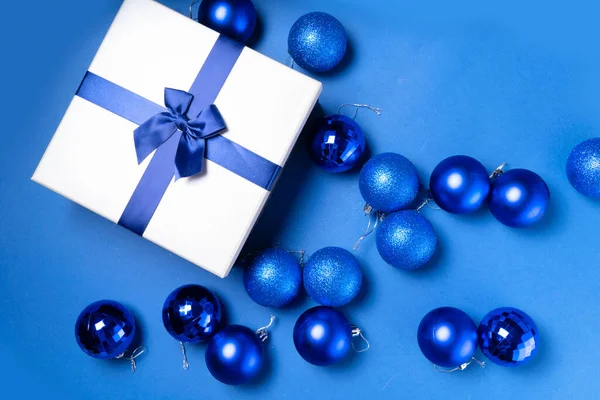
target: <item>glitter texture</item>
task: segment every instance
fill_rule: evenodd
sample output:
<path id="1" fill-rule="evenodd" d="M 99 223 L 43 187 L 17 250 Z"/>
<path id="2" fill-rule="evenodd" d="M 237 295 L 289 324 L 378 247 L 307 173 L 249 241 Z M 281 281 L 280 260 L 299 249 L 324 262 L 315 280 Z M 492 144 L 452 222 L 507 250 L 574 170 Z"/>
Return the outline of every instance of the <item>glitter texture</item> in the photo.
<path id="1" fill-rule="evenodd" d="M 343 115 L 338 114 L 325 117 L 316 132 L 311 142 L 310 152 L 311 156 L 317 165 L 328 172 L 337 173 L 346 171 L 354 167 L 360 162 L 365 150 L 365 139 L 362 130 L 354 120 Z"/>
<path id="2" fill-rule="evenodd" d="M 566 169 L 568 180 L 575 189 L 582 194 L 591 198 L 600 199 L 600 138 L 594 138 L 585 141 L 576 146 L 569 155 L 567 162 Z"/>

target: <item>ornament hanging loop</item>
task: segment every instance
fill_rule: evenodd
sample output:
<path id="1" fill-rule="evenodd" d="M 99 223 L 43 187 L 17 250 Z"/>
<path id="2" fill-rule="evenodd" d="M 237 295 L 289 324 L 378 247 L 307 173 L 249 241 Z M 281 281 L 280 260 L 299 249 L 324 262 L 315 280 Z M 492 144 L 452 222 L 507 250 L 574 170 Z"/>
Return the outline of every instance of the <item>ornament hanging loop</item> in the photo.
<path id="1" fill-rule="evenodd" d="M 494 170 L 489 176 L 490 179 L 495 179 L 497 178 L 504 173 L 504 169 L 508 163 L 504 162 Z"/>
<path id="2" fill-rule="evenodd" d="M 186 350 L 185 345 L 183 342 L 179 342 L 182 354 L 183 360 L 182 366 L 184 370 L 188 370 L 189 368 L 189 364 Z"/>
<path id="3" fill-rule="evenodd" d="M 307 253 L 303 250 L 289 251 L 288 249 L 288 253 L 296 255 L 298 255 L 299 259 L 299 263 L 302 267 L 303 266 L 306 260 Z"/>
<path id="4" fill-rule="evenodd" d="M 486 363 L 482 361 L 478 360 L 474 357 L 472 357 L 472 359 L 466 363 L 462 364 L 461 365 L 454 368 L 448 370 L 440 368 L 440 367 L 434 364 L 434 368 L 437 372 L 452 373 L 457 371 L 461 371 L 465 370 L 468 366 L 474 362 L 478 364 L 481 368 L 485 368 L 486 367 Z"/>
<path id="5" fill-rule="evenodd" d="M 118 356 L 115 358 L 120 359 L 125 359 L 130 361 L 131 362 L 131 366 L 132 372 L 136 372 L 137 370 L 137 366 L 136 359 L 146 352 L 147 352 L 147 348 L 144 346 L 139 346 L 131 352 L 131 355 L 128 355 L 127 352 L 122 353 Z"/>
<path id="6" fill-rule="evenodd" d="M 435 204 L 430 190 L 428 190 L 425 194 L 423 202 L 417 207 L 416 211 L 419 212 L 426 206 L 430 207 L 432 209 L 436 210 L 440 210 L 441 208 L 436 205 L 435 208 L 431 203 Z"/>
<path id="7" fill-rule="evenodd" d="M 361 242 L 372 233 L 374 232 L 378 225 L 380 221 L 384 219 L 384 214 L 376 210 L 374 210 L 372 206 L 366 203 L 363 210 L 365 214 L 368 218 L 368 225 L 366 229 L 364 234 L 360 237 L 354 245 L 352 250 L 359 250 Z M 372 220 L 374 216 L 374 221 Z"/>
<path id="8" fill-rule="evenodd" d="M 340 114 L 341 110 L 346 107 L 354 107 L 355 109 L 354 113 L 351 119 L 355 119 L 358 113 L 359 109 L 364 108 L 368 109 L 372 111 L 378 115 L 382 115 L 383 109 L 375 107 L 365 104 L 360 104 L 348 103 L 346 104 L 341 104 L 337 110 L 336 114 Z"/>
<path id="9" fill-rule="evenodd" d="M 269 324 L 256 330 L 256 333 L 261 341 L 264 342 L 269 338 L 269 334 L 268 329 L 273 325 L 276 318 L 275 315 L 271 315 Z"/>
<path id="10" fill-rule="evenodd" d="M 200 3 L 201 0 L 193 0 L 189 7 L 189 17 L 190 19 L 194 19 L 193 17 L 193 13 L 195 5 L 199 3 Z"/>
<path id="11" fill-rule="evenodd" d="M 354 340 L 351 343 L 353 348 L 357 353 L 361 353 L 366 351 L 370 349 L 370 344 L 363 334 L 361 329 L 358 327 L 352 324 L 351 329 L 352 337 L 353 339 L 359 337 L 363 340 L 366 345 L 366 347 L 359 348 L 355 347 Z"/>

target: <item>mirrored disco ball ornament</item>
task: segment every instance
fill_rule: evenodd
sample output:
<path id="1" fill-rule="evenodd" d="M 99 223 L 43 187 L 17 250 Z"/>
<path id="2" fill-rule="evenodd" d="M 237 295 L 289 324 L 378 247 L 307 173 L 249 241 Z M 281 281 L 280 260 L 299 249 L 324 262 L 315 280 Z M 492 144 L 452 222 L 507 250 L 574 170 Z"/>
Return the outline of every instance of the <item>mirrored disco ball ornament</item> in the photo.
<path id="1" fill-rule="evenodd" d="M 325 117 L 319 126 L 311 142 L 310 150 L 310 154 L 313 160 L 316 164 L 327 172 L 336 173 L 347 171 L 357 165 L 361 161 L 366 146 L 363 132 L 359 125 L 352 119 L 344 115 L 337 114 Z"/>

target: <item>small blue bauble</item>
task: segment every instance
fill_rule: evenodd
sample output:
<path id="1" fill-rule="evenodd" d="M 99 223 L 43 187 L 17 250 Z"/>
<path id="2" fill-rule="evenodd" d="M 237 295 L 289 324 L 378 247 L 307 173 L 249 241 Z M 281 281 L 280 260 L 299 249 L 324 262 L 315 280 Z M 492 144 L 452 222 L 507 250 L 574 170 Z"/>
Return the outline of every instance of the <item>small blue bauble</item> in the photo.
<path id="1" fill-rule="evenodd" d="M 246 383 L 253 379 L 260 373 L 264 360 L 264 352 L 263 345 L 257 334 L 248 327 L 237 325 L 230 325 L 221 330 L 211 338 L 207 345 L 205 353 L 205 362 L 211 374 L 218 380 L 223 383 L 230 385 L 238 385 Z"/>
<path id="2" fill-rule="evenodd" d="M 376 243 L 379 254 L 390 265 L 400 269 L 409 270 L 413 270 L 421 267 L 427 263 L 434 254 L 437 244 L 437 235 L 435 230 L 431 223 L 417 211 L 411 210 L 402 210 L 389 215 L 383 220 L 376 233 Z"/>
<path id="3" fill-rule="evenodd" d="M 538 175 L 530 170 L 522 169 L 512 169 L 502 174 L 493 181 L 489 198 L 489 209 L 496 219 L 505 225 L 512 227 L 527 227 L 532 225 L 541 220 L 547 209 L 550 197 L 549 189 L 543 179 Z"/>
<path id="4" fill-rule="evenodd" d="M 419 187 L 419 180 L 417 172 L 413 164 L 406 158 L 400 154 L 392 153 L 383 153 L 373 157 L 366 162 L 361 171 L 359 179 L 359 189 L 364 200 L 375 209 L 384 213 L 390 213 L 407 207 L 413 203 L 418 195 Z"/>
<path id="5" fill-rule="evenodd" d="M 594 138 L 585 141 L 576 146 L 569 155 L 566 168 L 567 176 L 569 181 L 574 188 L 582 194 L 591 198 L 600 199 L 600 138 Z"/>
<path id="6" fill-rule="evenodd" d="M 301 67 L 309 71 L 318 73 L 330 70 L 340 63 L 345 54 L 347 45 L 347 39 L 345 31 L 341 23 L 335 18 L 328 14 L 320 12 L 312 12 L 301 17 L 296 21 L 289 32 L 288 41 L 288 46 L 289 52 L 294 61 Z"/>
<path id="7" fill-rule="evenodd" d="M 499 365 L 512 367 L 528 362 L 537 351 L 538 343 L 538 330 L 533 320 L 524 312 L 515 308 L 504 307 L 496 309 L 487 314 L 482 320 L 478 328 L 479 344 L 482 351 L 490 360 Z"/>
<path id="8" fill-rule="evenodd" d="M 133 316 L 124 306 L 117 302 L 108 300 L 102 300 L 91 304 L 84 309 L 78 317 L 75 326 L 75 334 L 77 343 L 83 352 L 92 357 L 102 359 L 108 359 L 115 358 L 124 353 L 130 346 L 134 338 L 136 330 L 136 324 Z"/>
<path id="9" fill-rule="evenodd" d="M 257 21 L 257 13 L 253 3 L 249 0 L 202 0 L 198 12 L 198 21 L 216 31 L 242 43 L 246 43 L 252 35 L 255 29 Z"/>
<path id="10" fill-rule="evenodd" d="M 462 214 L 475 212 L 483 205 L 487 198 L 490 190 L 490 185 L 489 176 L 484 166 L 478 161 L 470 157 L 461 155 L 449 157 L 438 164 L 432 173 L 430 179 L 430 188 L 431 194 L 434 200 L 439 207 L 448 212 L 456 214 Z"/>
<path id="11" fill-rule="evenodd" d="M 302 285 L 302 270 L 297 260 L 288 252 L 282 249 L 273 248 L 266 250 L 257 256 L 252 262 L 244 271 L 243 280 L 246 291 L 253 301 L 265 307 L 281 307 L 286 305 L 293 301 L 299 293 Z"/>
<path id="12" fill-rule="evenodd" d="M 330 307 L 318 306 L 305 311 L 299 318 L 294 327 L 293 338 L 296 349 L 303 359 L 312 364 L 319 366 L 326 366 L 334 364 L 344 359 L 349 352 L 351 345 L 351 333 L 352 329 L 349 323 L 342 313 Z"/>
<path id="13" fill-rule="evenodd" d="M 418 343 L 421 350 L 425 357 L 435 365 L 447 368 L 454 368 L 470 361 L 472 358 L 477 347 L 477 329 L 475 324 L 469 316 L 461 310 L 451 307 L 443 307 L 432 310 L 422 320 L 418 328 Z"/>
<path id="14" fill-rule="evenodd" d="M 167 298 L 163 306 L 162 315 L 164 326 L 171 335 L 180 342 L 191 343 L 205 342 L 216 333 L 221 319 L 222 312 L 220 303 L 218 299 L 211 291 L 204 287 L 199 285 L 192 284 L 180 287 L 171 293 Z"/>
<path id="15" fill-rule="evenodd" d="M 361 267 L 355 256 L 348 251 L 338 247 L 328 247 L 317 251 L 309 258 L 304 268 L 304 286 L 309 296 L 314 300 L 322 305 L 335 307 L 342 306 L 348 303 L 356 297 L 360 290 L 363 276 Z"/>
<path id="16" fill-rule="evenodd" d="M 311 142 L 310 153 L 316 164 L 327 172 L 336 173 L 347 171 L 355 166 L 360 162 L 365 150 L 365 139 L 362 130 L 358 124 L 350 118 L 343 115 L 336 114 L 324 118 Z"/>

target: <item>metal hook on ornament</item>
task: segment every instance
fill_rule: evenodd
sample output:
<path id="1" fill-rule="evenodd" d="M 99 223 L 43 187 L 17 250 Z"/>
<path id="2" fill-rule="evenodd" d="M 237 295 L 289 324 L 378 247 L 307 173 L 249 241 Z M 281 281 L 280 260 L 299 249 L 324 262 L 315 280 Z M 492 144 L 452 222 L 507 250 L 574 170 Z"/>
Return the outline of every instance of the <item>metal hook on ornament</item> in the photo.
<path id="1" fill-rule="evenodd" d="M 490 179 L 495 179 L 497 178 L 504 173 L 504 169 L 508 163 L 504 162 L 494 170 L 489 176 Z"/>
<path id="2" fill-rule="evenodd" d="M 435 204 L 430 190 L 427 190 L 425 194 L 423 202 L 416 208 L 416 211 L 419 212 L 426 206 L 427 206 L 432 209 L 437 210 L 441 210 L 441 208 L 436 205 L 435 207 L 431 204 Z"/>
<path id="3" fill-rule="evenodd" d="M 275 315 L 271 315 L 269 324 L 256 330 L 256 334 L 258 335 L 260 340 L 264 343 L 269 337 L 268 329 L 273 325 L 276 318 Z"/>
<path id="4" fill-rule="evenodd" d="M 120 359 L 125 359 L 130 361 L 131 362 L 131 366 L 132 372 L 136 372 L 137 368 L 136 359 L 146 352 L 147 352 L 147 348 L 144 346 L 139 346 L 130 353 L 132 354 L 128 356 L 126 351 L 120 354 L 120 355 L 115 358 Z"/>
<path id="5" fill-rule="evenodd" d="M 354 325 L 351 326 L 352 337 L 353 339 L 359 337 L 366 343 L 366 347 L 364 348 L 357 349 L 354 344 L 354 341 L 351 342 L 351 344 L 356 353 L 361 353 L 366 351 L 370 349 L 370 344 L 363 334 L 361 329 L 358 327 Z"/>
<path id="6" fill-rule="evenodd" d="M 336 114 L 340 114 L 341 110 L 345 107 L 354 107 L 355 111 L 351 119 L 355 119 L 358 113 L 359 109 L 364 108 L 368 109 L 374 112 L 378 115 L 382 115 L 383 109 L 375 107 L 365 104 L 359 104 L 347 103 L 339 106 L 337 110 Z"/>
<path id="7" fill-rule="evenodd" d="M 306 251 L 302 250 L 300 250 L 292 251 L 288 250 L 288 253 L 298 255 L 299 257 L 299 263 L 302 267 L 304 265 L 307 254 Z"/>
<path id="8" fill-rule="evenodd" d="M 482 361 L 477 360 L 475 357 L 471 357 L 473 358 L 468 362 L 454 368 L 448 370 L 440 368 L 440 367 L 434 364 L 434 368 L 437 372 L 452 373 L 457 371 L 461 371 L 465 370 L 468 366 L 474 362 L 478 364 L 481 368 L 485 368 L 486 367 L 486 363 Z"/>
<path id="9" fill-rule="evenodd" d="M 384 220 L 384 214 L 378 211 L 373 209 L 373 207 L 368 204 L 365 204 L 364 209 L 365 216 L 368 216 L 368 225 L 366 229 L 364 234 L 360 237 L 354 245 L 352 250 L 359 250 L 361 242 L 372 233 L 374 232 L 378 225 L 380 221 Z M 374 216 L 374 222 L 372 221 Z"/>

